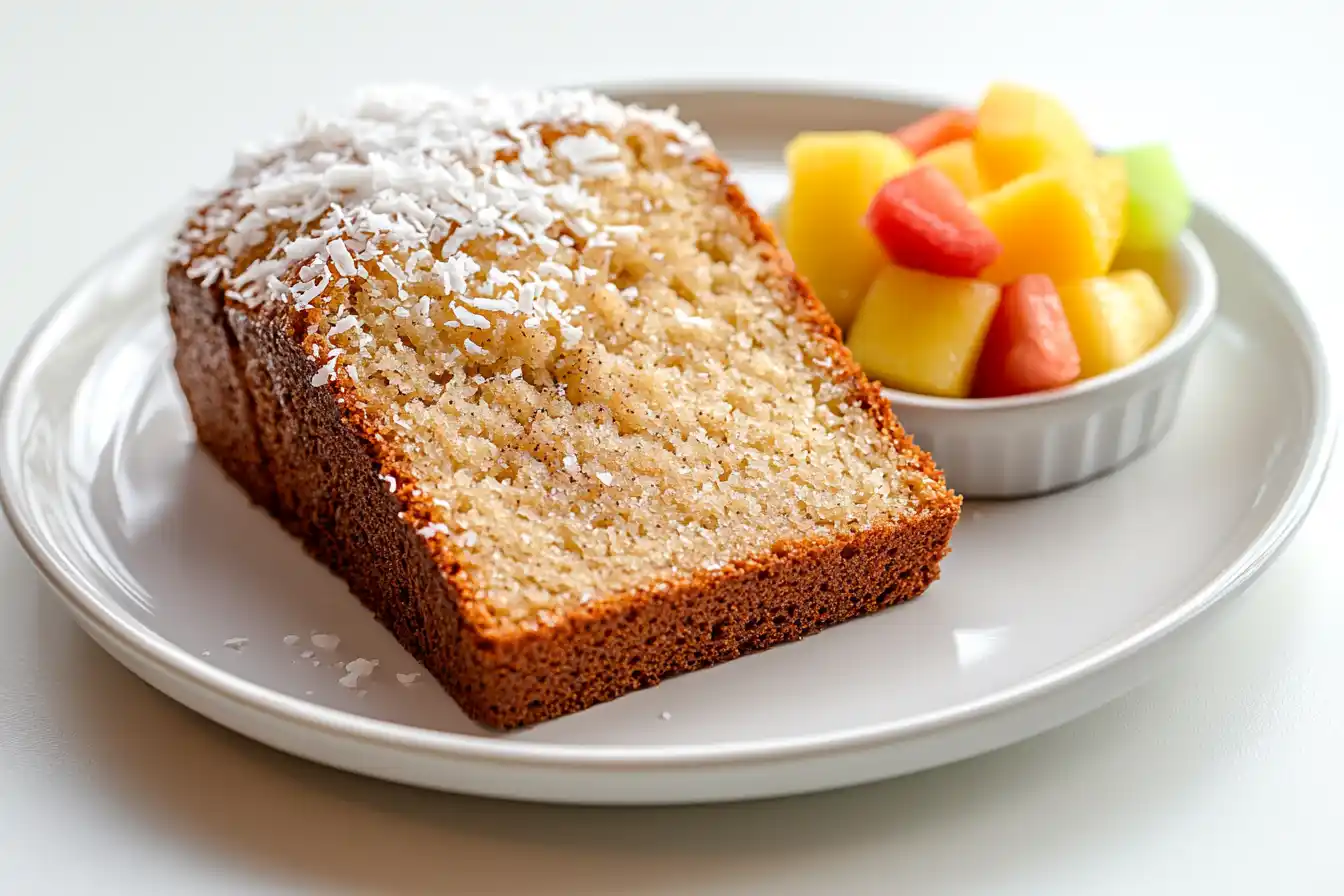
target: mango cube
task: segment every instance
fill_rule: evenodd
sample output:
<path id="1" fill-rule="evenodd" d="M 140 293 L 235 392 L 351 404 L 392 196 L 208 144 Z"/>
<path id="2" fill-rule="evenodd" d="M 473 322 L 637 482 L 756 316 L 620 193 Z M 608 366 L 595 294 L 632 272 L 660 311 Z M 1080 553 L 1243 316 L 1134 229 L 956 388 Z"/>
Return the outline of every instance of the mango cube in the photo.
<path id="1" fill-rule="evenodd" d="M 998 187 L 1024 175 L 1055 165 L 1080 161 L 1092 155 L 1093 149 L 1085 133 L 1067 109 L 1056 98 L 1015 84 L 993 84 L 983 97 L 977 112 L 977 130 L 974 138 L 979 161 L 990 188 Z"/>
<path id="2" fill-rule="evenodd" d="M 1090 166 L 1098 212 L 1103 222 L 1107 236 L 1104 254 L 1108 270 L 1125 238 L 1128 230 L 1130 189 L 1127 167 L 1122 159 L 1102 156 L 1095 159 Z"/>
<path id="3" fill-rule="evenodd" d="M 1123 244 L 1127 250 L 1143 252 L 1160 251 L 1170 247 L 1188 223 L 1192 210 L 1191 200 L 1170 151 L 1163 145 L 1149 145 L 1131 149 L 1118 154 L 1116 158 L 1126 166 L 1129 185 L 1128 215 L 1129 225 Z"/>
<path id="4" fill-rule="evenodd" d="M 784 243 L 799 273 L 808 281 L 817 296 L 843 330 L 848 327 L 873 278 L 886 261 L 882 248 L 863 223 L 864 215 L 881 185 L 909 169 L 915 160 L 906 148 L 886 134 L 873 131 L 850 132 L 808 132 L 797 135 L 786 147 L 785 157 L 791 180 L 791 197 L 784 215 Z"/>
<path id="5" fill-rule="evenodd" d="M 1097 376 L 1132 363 L 1156 345 L 1170 331 L 1174 318 L 1173 312 L 1151 276 L 1143 271 L 1134 269 L 1057 285 L 1058 292 L 1080 356 L 1082 378 Z"/>
<path id="6" fill-rule="evenodd" d="M 972 199 L 986 191 L 983 177 L 975 153 L 973 141 L 968 138 L 952 142 L 931 150 L 918 158 L 917 164 L 928 165 L 939 170 L 953 182 L 965 198 Z"/>
<path id="7" fill-rule="evenodd" d="M 892 265 L 883 269 L 874 280 L 855 317 L 846 343 L 859 364 L 869 375 L 891 387 L 917 393 L 949 397 L 968 397 L 982 346 L 999 301 L 1000 289 L 992 284 L 977 280 L 939 276 Z"/>
<path id="8" fill-rule="evenodd" d="M 1124 229 L 1126 195 L 1123 166 L 1114 165 L 1114 160 L 1091 157 L 1079 163 L 1047 169 L 1027 175 L 971 201 L 972 209 L 996 236 L 1003 248 L 997 260 L 979 276 L 983 279 L 1003 285 L 1030 274 L 1045 274 L 1057 283 L 1097 276 L 1108 271 Z"/>

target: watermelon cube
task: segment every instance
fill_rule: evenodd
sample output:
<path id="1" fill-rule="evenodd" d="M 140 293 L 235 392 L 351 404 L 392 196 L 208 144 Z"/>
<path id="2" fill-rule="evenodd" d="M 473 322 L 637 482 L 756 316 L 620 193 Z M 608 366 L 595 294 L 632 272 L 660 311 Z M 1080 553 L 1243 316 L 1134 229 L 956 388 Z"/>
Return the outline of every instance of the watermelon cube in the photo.
<path id="1" fill-rule="evenodd" d="M 1077 379 L 1081 371 L 1080 355 L 1058 292 L 1050 278 L 1044 275 L 1027 275 L 1004 287 L 978 360 L 972 392 L 975 397 L 998 397 L 1025 394 L 1061 387 Z"/>
<path id="2" fill-rule="evenodd" d="M 892 136 L 903 144 L 911 153 L 917 157 L 946 144 L 972 137 L 976 128 L 976 114 L 969 110 L 951 108 L 932 113 L 894 132 Z"/>
<path id="3" fill-rule="evenodd" d="M 957 186 L 942 172 L 932 167 L 918 166 L 883 185 L 874 198 L 865 217 L 866 225 L 893 263 L 906 268 L 949 277 L 974 278 L 1000 256 L 1001 247 L 995 235 L 971 209 Z"/>

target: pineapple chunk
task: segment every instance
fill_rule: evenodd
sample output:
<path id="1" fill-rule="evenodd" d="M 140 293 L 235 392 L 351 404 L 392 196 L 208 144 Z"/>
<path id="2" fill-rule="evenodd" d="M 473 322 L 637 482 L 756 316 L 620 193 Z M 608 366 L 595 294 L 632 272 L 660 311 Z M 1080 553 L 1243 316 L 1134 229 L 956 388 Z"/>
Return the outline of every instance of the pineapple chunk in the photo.
<path id="1" fill-rule="evenodd" d="M 969 138 L 952 142 L 931 150 L 917 159 L 917 164 L 926 164 L 939 170 L 956 185 L 965 198 L 971 199 L 985 192 L 984 182 L 975 153 L 973 142 Z"/>
<path id="2" fill-rule="evenodd" d="M 1085 133 L 1073 117 L 1057 99 L 1041 92 L 1010 84 L 994 84 L 985 94 L 978 109 L 975 144 L 980 164 L 991 189 L 1046 167 L 1079 161 L 1092 155 L 1093 149 Z"/>
<path id="3" fill-rule="evenodd" d="M 785 155 L 791 182 L 791 198 L 783 216 L 784 243 L 798 270 L 843 330 L 848 327 L 863 296 L 886 259 L 881 247 L 862 222 L 866 211 L 881 186 L 913 165 L 913 157 L 905 147 L 884 133 L 862 132 L 812 132 L 799 134 L 786 146 Z"/>
<path id="4" fill-rule="evenodd" d="M 1108 271 L 1123 233 L 1126 196 L 1124 168 L 1112 159 L 1092 157 L 1081 163 L 1058 166 L 1031 173 L 971 201 L 971 207 L 997 237 L 1003 248 L 998 260 L 981 274 L 982 278 L 1002 285 L 1031 274 L 1044 274 L 1057 282 L 1100 276 Z"/>
<path id="5" fill-rule="evenodd" d="M 1128 168 L 1124 159 L 1119 157 L 1100 156 L 1092 164 L 1092 170 L 1097 207 L 1107 235 L 1103 254 L 1108 270 L 1127 235 L 1129 198 L 1130 194 Z"/>
<path id="6" fill-rule="evenodd" d="M 1151 276 L 1144 271 L 1133 269 L 1059 285 L 1058 292 L 1079 352 L 1082 378 L 1097 376 L 1132 363 L 1156 345 L 1170 331 L 1174 318 L 1173 312 Z"/>
<path id="7" fill-rule="evenodd" d="M 951 397 L 969 396 L 980 351 L 999 300 L 1000 288 L 980 280 L 944 277 L 891 265 L 879 272 L 856 314 L 847 344 L 859 365 L 871 376 L 892 387 L 923 394 Z"/>

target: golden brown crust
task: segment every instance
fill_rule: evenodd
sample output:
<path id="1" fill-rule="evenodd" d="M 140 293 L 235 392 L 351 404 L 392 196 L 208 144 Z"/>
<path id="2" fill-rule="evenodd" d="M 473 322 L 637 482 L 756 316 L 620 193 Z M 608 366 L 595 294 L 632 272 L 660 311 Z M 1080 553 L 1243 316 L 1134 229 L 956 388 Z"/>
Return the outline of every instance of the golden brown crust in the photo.
<path id="1" fill-rule="evenodd" d="M 665 679 L 798 638 L 919 595 L 936 579 L 962 504 L 929 458 L 903 431 L 877 386 L 864 375 L 841 340 L 840 330 L 791 263 L 770 229 L 728 178 L 723 162 L 711 156 L 698 162 L 724 180 L 724 197 L 772 254 L 781 297 L 828 345 L 835 373 L 918 473 L 937 484 L 909 518 L 845 538 L 781 542 L 768 555 L 744 558 L 720 570 L 658 583 L 563 614 L 543 613 L 534 621 L 504 626 L 491 614 L 445 538 L 422 539 L 415 531 L 435 517 L 386 433 L 354 405 L 352 385 L 339 376 L 327 386 L 310 385 L 315 369 L 305 315 L 285 308 L 254 309 L 225 302 L 219 289 L 203 288 L 176 265 L 168 274 L 169 310 L 178 348 L 175 365 L 203 446 L 242 487 L 338 576 L 476 721 L 498 728 L 514 728 L 574 712 Z M 383 476 L 398 484 L 390 492 Z"/>
<path id="2" fill-rule="evenodd" d="M 548 626 L 513 630 L 506 635 L 475 642 L 472 689 L 486 699 L 468 712 L 484 723 L 501 728 L 530 724 L 581 710 L 671 677 L 804 637 L 834 625 L 916 597 L 936 579 L 958 511 L 951 505 L 926 512 L 902 525 L 866 531 L 845 540 L 817 540 L 780 544 L 775 554 L 744 560 L 716 573 L 700 573 L 685 581 L 656 585 L 591 608 L 580 608 Z"/>

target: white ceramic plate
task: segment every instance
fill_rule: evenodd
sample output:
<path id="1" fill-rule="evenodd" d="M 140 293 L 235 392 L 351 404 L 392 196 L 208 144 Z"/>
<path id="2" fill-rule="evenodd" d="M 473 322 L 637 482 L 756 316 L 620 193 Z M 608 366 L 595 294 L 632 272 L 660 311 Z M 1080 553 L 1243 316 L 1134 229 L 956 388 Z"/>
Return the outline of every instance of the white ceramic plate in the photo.
<path id="1" fill-rule="evenodd" d="M 0 477 L 6 510 L 22 542 L 84 628 L 117 659 L 167 695 L 241 733 L 291 753 L 361 773 L 440 789 L 536 800 L 599 803 L 664 803 L 727 800 L 825 789 L 901 774 L 999 747 L 1074 718 L 1137 684 L 1274 558 L 1306 514 L 1325 472 L 1332 432 L 1326 368 L 1313 326 L 1289 286 L 1251 244 L 1203 208 L 1192 224 L 1217 266 L 1223 290 L 1219 318 L 1197 361 L 1177 424 L 1159 448 L 1114 475 L 1045 499 L 967 506 L 941 579 L 918 601 L 774 650 L 679 678 L 580 714 L 503 737 L 478 729 L 426 678 L 406 686 L 397 679 L 417 666 L 331 576 L 312 562 L 199 453 L 169 365 L 171 347 L 159 277 L 164 225 L 137 236 L 80 280 L 26 340 L 4 385 Z M 674 101 L 710 129 L 756 203 L 767 207 L 783 192 L 780 147 L 800 128 L 892 127 L 922 111 L 907 101 L 785 91 L 695 88 L 637 92 L 652 102 Z M 354 688 L 343 687 L 341 664 L 359 657 L 381 661 L 373 676 Z M 339 635 L 335 649 L 315 648 L 313 633 Z"/>

